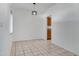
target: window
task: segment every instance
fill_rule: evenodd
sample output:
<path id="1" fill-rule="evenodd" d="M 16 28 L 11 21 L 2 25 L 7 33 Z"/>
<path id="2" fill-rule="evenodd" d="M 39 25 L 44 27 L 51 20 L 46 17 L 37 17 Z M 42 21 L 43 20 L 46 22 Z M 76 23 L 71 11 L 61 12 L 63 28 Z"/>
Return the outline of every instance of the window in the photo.
<path id="1" fill-rule="evenodd" d="M 13 16 L 11 11 L 10 16 L 10 34 L 14 33 L 13 32 Z"/>

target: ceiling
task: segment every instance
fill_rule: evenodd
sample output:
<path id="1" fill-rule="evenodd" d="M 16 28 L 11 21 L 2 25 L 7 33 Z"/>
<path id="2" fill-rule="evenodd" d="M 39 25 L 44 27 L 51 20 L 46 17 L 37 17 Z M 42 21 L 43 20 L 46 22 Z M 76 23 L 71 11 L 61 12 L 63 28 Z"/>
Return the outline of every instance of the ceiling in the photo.
<path id="1" fill-rule="evenodd" d="M 35 8 L 38 12 L 39 14 L 43 14 L 44 13 L 51 7 L 55 5 L 55 3 L 36 3 Z M 13 9 L 21 8 L 22 9 L 26 9 L 30 11 L 34 10 L 34 6 L 33 3 L 13 3 L 9 5 L 11 6 L 10 7 Z"/>

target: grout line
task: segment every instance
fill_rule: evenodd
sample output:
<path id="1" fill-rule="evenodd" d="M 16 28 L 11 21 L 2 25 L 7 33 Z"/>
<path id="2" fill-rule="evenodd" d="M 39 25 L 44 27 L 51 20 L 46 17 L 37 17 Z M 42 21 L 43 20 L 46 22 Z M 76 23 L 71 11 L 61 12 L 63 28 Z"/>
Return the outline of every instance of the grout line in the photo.
<path id="1" fill-rule="evenodd" d="M 13 41 L 12 43 L 10 55 L 11 57 L 13 54 L 13 49 L 12 51 L 13 45 Z"/>
<path id="2" fill-rule="evenodd" d="M 21 45 L 24 56 L 25 56 L 25 53 L 23 47 L 24 49 L 23 45 L 24 44 Z"/>
<path id="3" fill-rule="evenodd" d="M 16 41 L 15 43 L 15 57 L 16 55 Z"/>

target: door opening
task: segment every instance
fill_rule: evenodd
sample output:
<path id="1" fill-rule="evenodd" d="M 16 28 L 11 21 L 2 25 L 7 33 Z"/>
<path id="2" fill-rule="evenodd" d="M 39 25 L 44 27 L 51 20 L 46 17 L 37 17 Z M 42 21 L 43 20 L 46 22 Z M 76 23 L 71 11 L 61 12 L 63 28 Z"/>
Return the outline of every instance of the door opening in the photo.
<path id="1" fill-rule="evenodd" d="M 51 40 L 51 36 L 52 32 L 51 34 L 51 28 L 52 20 L 50 16 L 48 16 L 47 19 L 47 40 Z"/>

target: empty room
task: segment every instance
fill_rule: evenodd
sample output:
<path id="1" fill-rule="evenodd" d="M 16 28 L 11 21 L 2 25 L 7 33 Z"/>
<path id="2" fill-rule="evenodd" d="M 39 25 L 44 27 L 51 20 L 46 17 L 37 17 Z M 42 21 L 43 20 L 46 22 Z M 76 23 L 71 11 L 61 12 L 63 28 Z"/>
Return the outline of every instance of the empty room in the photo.
<path id="1" fill-rule="evenodd" d="M 78 56 L 79 54 L 79 45 L 78 47 L 79 43 L 79 3 L 0 3 L 0 56 Z"/>

